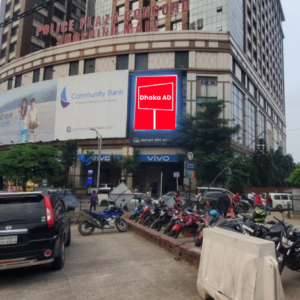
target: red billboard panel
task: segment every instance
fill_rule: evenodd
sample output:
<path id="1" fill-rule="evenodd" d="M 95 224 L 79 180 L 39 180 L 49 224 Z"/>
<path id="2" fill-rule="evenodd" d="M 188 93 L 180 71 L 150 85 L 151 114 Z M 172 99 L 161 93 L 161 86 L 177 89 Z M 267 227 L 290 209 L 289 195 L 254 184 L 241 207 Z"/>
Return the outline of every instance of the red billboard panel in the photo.
<path id="1" fill-rule="evenodd" d="M 152 76 L 150 77 L 137 77 L 136 80 L 135 111 L 134 130 L 174 130 L 176 127 L 176 120 L 177 76 Z"/>

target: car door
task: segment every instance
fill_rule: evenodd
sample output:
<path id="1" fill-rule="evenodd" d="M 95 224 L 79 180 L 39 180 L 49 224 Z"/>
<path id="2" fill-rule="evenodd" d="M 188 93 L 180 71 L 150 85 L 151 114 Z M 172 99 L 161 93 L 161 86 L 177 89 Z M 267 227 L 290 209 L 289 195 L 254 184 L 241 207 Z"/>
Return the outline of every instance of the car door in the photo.
<path id="1" fill-rule="evenodd" d="M 59 231 L 59 233 L 60 237 L 65 236 L 67 232 L 68 229 L 66 228 L 70 225 L 66 223 L 66 211 L 65 206 L 62 200 L 55 196 L 52 196 L 51 199 L 53 207 L 53 209 L 55 217 L 56 226 Z"/>
<path id="2" fill-rule="evenodd" d="M 272 208 L 276 208 L 278 205 L 282 206 L 282 203 L 280 195 L 274 195 L 272 198 Z"/>
<path id="3" fill-rule="evenodd" d="M 281 197 L 282 208 L 287 209 L 288 207 L 288 202 L 290 202 L 288 196 L 289 195 L 286 195 L 282 194 Z"/>

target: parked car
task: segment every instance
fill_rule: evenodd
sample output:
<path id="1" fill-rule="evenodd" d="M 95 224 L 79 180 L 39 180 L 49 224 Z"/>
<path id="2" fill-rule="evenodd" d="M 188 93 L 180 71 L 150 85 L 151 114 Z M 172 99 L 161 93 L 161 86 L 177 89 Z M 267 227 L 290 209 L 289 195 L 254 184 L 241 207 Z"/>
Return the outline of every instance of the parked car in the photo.
<path id="1" fill-rule="evenodd" d="M 182 197 L 182 204 L 185 206 L 194 206 L 198 200 L 197 199 L 196 197 L 192 196 L 184 192 L 180 192 L 180 196 Z M 172 191 L 162 196 L 162 200 L 169 206 L 173 206 L 175 202 L 174 198 L 175 192 L 176 191 Z"/>
<path id="2" fill-rule="evenodd" d="M 0 270 L 4 270 L 51 263 L 53 269 L 63 269 L 65 260 L 65 246 L 69 246 L 71 242 L 71 237 L 70 220 L 66 211 L 74 209 L 70 205 L 67 210 L 64 203 L 57 195 L 44 196 L 41 192 L 24 192 L 20 193 L 0 193 Z"/>
<path id="3" fill-rule="evenodd" d="M 62 199 L 67 209 L 71 210 L 75 210 L 75 206 L 76 207 L 80 205 L 80 200 L 74 195 L 70 193 L 67 193 Z M 71 209 L 68 208 L 71 207 Z"/>
<path id="4" fill-rule="evenodd" d="M 269 193 L 270 196 L 272 201 L 272 209 L 276 209 L 277 208 L 281 210 L 284 209 L 288 209 L 288 203 L 290 203 L 290 207 L 292 210 L 293 201 L 293 197 L 291 194 L 285 193 Z M 266 193 L 263 193 L 261 196 L 264 206 L 266 203 Z"/>
<path id="5" fill-rule="evenodd" d="M 219 196 L 223 193 L 220 191 L 215 191 L 211 192 L 207 192 L 201 200 L 199 204 L 199 208 L 202 209 L 204 209 L 206 205 L 207 201 L 210 205 L 211 210 L 212 209 L 216 209 L 217 207 L 217 203 Z M 240 200 L 241 206 L 244 211 L 248 211 L 250 208 L 250 203 L 246 200 Z M 229 191 L 226 190 L 225 192 L 227 195 L 230 194 L 234 197 L 234 194 Z"/>
<path id="6" fill-rule="evenodd" d="M 142 193 L 134 193 L 134 195 L 130 202 L 127 205 L 127 209 L 129 210 L 133 210 L 141 204 L 143 205 L 146 204 L 146 194 Z M 151 206 L 158 205 L 159 203 L 159 201 L 152 198 L 151 199 Z"/>
<path id="7" fill-rule="evenodd" d="M 92 185 L 88 187 L 87 190 L 87 195 L 90 195 L 94 192 L 92 191 L 96 191 L 97 187 L 96 185 Z M 111 190 L 113 186 L 110 184 L 105 184 L 107 183 L 103 184 L 101 184 L 103 183 L 99 184 L 99 189 L 110 188 Z"/>
<path id="8" fill-rule="evenodd" d="M 208 191 L 208 187 L 197 187 L 197 193 L 198 195 L 201 191 L 202 196 L 206 191 L 209 192 L 222 192 L 223 188 L 211 187 L 210 187 Z M 231 193 L 231 192 L 225 189 L 226 192 Z"/>
<path id="9" fill-rule="evenodd" d="M 106 207 L 109 205 L 109 193 L 111 192 L 112 188 L 106 187 L 102 188 L 100 188 L 98 192 L 98 205 Z"/>

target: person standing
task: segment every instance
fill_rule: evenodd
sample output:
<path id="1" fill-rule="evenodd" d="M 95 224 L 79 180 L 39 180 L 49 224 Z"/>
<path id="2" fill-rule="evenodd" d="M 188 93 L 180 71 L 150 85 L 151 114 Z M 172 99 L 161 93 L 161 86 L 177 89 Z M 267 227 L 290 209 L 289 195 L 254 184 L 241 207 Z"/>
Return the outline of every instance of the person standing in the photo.
<path id="1" fill-rule="evenodd" d="M 259 194 L 256 194 L 255 199 L 255 204 L 254 204 L 256 208 L 263 208 L 263 206 L 264 206 L 261 198 Z"/>
<path id="2" fill-rule="evenodd" d="M 96 206 L 98 201 L 98 197 L 95 190 L 94 192 L 93 190 L 93 192 L 90 198 L 90 210 L 91 212 L 93 207 L 94 211 L 96 211 Z"/>
<path id="3" fill-rule="evenodd" d="M 151 205 L 152 203 L 151 199 L 152 189 L 153 188 L 149 187 L 146 192 L 146 204 Z"/>
<path id="4" fill-rule="evenodd" d="M 228 194 L 228 197 L 230 201 L 230 205 L 229 209 L 231 216 L 232 220 L 233 219 L 235 218 L 234 213 L 234 202 L 231 194 Z"/>
<path id="5" fill-rule="evenodd" d="M 32 98 L 30 102 L 30 105 L 31 109 L 28 115 L 28 119 L 29 137 L 29 142 L 35 142 L 37 141 L 37 137 L 36 128 L 38 128 L 40 124 L 38 110 L 37 112 L 36 105 L 36 99 L 34 98 Z"/>
<path id="6" fill-rule="evenodd" d="M 222 190 L 222 194 L 218 197 L 217 205 L 217 208 L 218 212 L 226 218 L 228 210 L 230 206 L 230 200 L 228 196 L 225 192 L 225 190 Z"/>
<path id="7" fill-rule="evenodd" d="M 176 191 L 174 197 L 175 202 L 174 204 L 174 208 L 177 209 L 181 209 L 182 205 L 182 197 L 180 196 L 180 192 L 178 191 Z"/>
<path id="8" fill-rule="evenodd" d="M 271 198 L 269 194 L 269 192 L 267 192 L 266 195 L 266 213 L 270 215 L 271 215 L 271 210 L 272 202 Z"/>

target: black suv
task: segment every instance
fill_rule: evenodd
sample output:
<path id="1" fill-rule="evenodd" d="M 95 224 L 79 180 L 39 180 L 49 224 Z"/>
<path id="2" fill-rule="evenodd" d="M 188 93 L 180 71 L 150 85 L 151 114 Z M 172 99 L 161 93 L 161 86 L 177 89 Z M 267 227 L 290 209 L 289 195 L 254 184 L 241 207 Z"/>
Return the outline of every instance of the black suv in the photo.
<path id="1" fill-rule="evenodd" d="M 56 195 L 43 196 L 41 192 L 30 192 L 28 193 L 0 193 L 0 270 L 4 270 L 51 263 L 53 269 L 63 269 L 65 258 L 65 246 L 69 246 L 71 242 L 70 220 L 66 212 L 75 208 L 69 207 L 66 209 L 64 202 Z"/>

